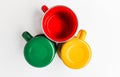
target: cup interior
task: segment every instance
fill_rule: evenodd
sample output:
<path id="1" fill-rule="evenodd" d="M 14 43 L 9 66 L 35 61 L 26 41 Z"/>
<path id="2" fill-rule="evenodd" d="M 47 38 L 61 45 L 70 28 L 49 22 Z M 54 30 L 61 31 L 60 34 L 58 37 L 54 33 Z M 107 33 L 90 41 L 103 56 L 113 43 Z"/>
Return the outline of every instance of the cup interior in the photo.
<path id="1" fill-rule="evenodd" d="M 63 44 L 61 49 L 61 53 L 59 55 L 63 61 L 65 65 L 66 65 L 71 68 L 76 69 L 82 68 L 88 64 L 91 58 L 92 53 L 91 50 L 90 46 L 84 41 L 82 40 L 76 39 L 78 38 L 74 38 L 70 40 Z"/>
<path id="2" fill-rule="evenodd" d="M 58 6 L 54 7 L 48 10 L 43 18 L 42 24 L 43 28 L 44 31 L 47 36 L 51 39 L 58 42 L 65 41 L 72 37 L 75 33 L 77 29 L 78 23 L 76 15 L 73 13 L 73 11 L 68 8 L 64 6 Z"/>
<path id="3" fill-rule="evenodd" d="M 54 57 L 56 52 L 55 45 L 52 43 L 54 42 L 52 42 L 44 36 L 42 35 L 38 35 L 40 36 L 37 36 L 31 39 L 25 46 L 24 51 L 24 55 L 27 62 L 31 65 L 37 67 L 44 67 L 51 63 L 51 61 L 52 61 Z"/>

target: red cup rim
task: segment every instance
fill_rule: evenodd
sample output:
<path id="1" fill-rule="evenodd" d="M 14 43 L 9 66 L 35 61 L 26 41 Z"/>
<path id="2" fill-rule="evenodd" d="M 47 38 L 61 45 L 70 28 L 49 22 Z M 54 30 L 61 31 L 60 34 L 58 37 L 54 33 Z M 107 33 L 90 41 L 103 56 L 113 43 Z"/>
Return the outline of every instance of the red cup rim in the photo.
<path id="1" fill-rule="evenodd" d="M 75 33 L 76 33 L 78 26 L 78 21 L 76 16 L 74 12 L 69 8 L 63 5 L 59 5 L 55 6 L 47 10 L 44 15 L 42 19 L 42 24 L 41 22 L 42 26 L 41 26 L 44 33 L 50 40 L 60 43 L 58 42 L 64 42 L 72 38 Z M 50 35 L 46 33 L 43 27 L 44 26 L 43 23 L 44 18 L 46 15 L 47 14 L 51 11 L 52 11 L 56 8 L 59 8 L 57 7 L 62 8 L 65 10 L 63 11 L 70 10 L 68 11 L 72 13 L 70 15 L 74 18 L 75 24 L 73 31 L 68 37 L 61 39 L 54 38 L 50 37 Z"/>

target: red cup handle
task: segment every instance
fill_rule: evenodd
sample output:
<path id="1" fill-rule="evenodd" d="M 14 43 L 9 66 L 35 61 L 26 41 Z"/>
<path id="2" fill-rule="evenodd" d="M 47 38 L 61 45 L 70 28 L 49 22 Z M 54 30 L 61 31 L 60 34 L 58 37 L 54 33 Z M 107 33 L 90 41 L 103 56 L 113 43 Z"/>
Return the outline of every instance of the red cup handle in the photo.
<path id="1" fill-rule="evenodd" d="M 45 5 L 43 5 L 42 8 L 41 8 L 44 13 L 48 10 L 48 7 Z"/>

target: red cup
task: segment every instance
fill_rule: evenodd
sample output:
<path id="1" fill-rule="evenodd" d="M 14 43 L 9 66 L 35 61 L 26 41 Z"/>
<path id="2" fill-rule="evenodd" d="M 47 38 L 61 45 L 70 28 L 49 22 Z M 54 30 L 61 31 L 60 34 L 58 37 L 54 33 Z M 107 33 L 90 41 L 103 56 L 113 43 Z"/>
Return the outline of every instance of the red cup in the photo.
<path id="1" fill-rule="evenodd" d="M 45 14 L 42 21 L 42 28 L 46 36 L 50 39 L 57 42 L 63 42 L 71 38 L 75 33 L 77 29 L 78 25 L 78 21 L 76 16 L 72 10 L 65 6 L 59 5 L 60 6 L 55 6 L 50 9 L 48 9 L 48 7 L 44 5 L 42 7 L 42 11 L 46 13 Z"/>

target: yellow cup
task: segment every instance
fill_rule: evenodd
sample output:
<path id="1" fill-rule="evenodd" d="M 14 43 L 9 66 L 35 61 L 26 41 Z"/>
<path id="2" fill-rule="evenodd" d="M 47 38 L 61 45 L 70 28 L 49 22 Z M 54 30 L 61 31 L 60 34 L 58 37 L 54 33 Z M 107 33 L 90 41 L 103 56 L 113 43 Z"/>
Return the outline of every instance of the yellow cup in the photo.
<path id="1" fill-rule="evenodd" d="M 58 44 L 58 54 L 59 56 L 62 60 L 65 65 L 71 68 L 76 69 L 82 68 L 88 64 L 91 58 L 92 53 L 91 50 L 91 49 L 87 42 L 84 41 L 84 40 L 86 36 L 86 31 L 84 30 L 80 30 L 77 36 L 76 36 L 70 40 L 69 40 L 66 42 L 62 44 Z"/>

